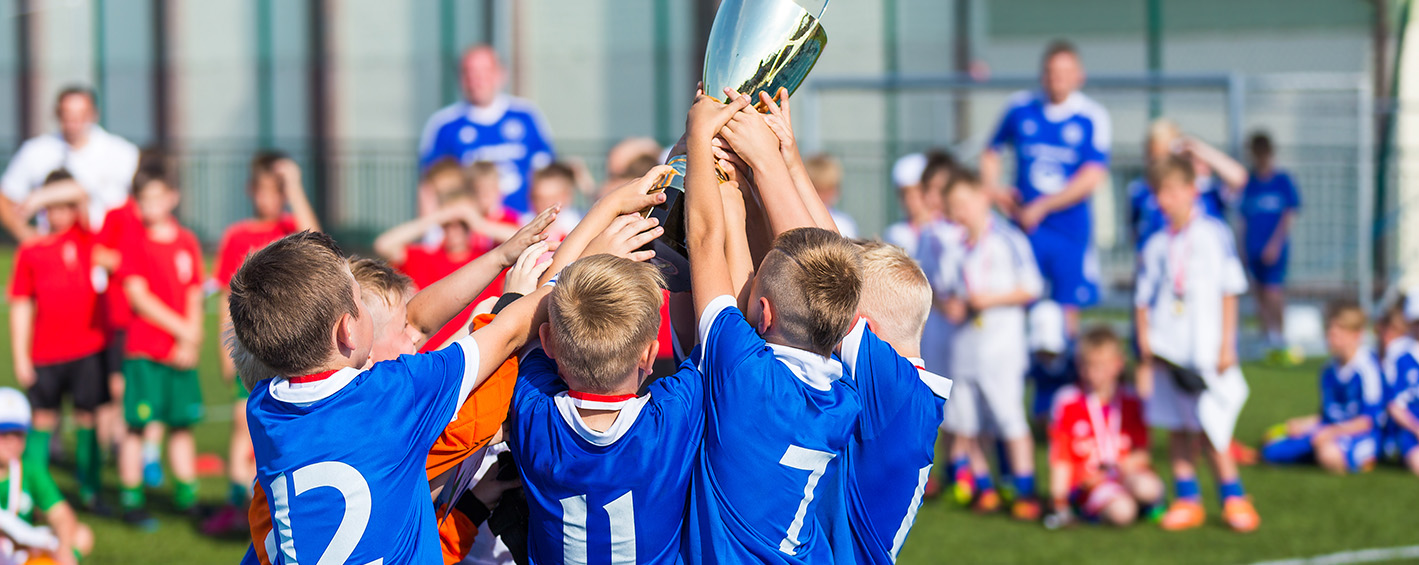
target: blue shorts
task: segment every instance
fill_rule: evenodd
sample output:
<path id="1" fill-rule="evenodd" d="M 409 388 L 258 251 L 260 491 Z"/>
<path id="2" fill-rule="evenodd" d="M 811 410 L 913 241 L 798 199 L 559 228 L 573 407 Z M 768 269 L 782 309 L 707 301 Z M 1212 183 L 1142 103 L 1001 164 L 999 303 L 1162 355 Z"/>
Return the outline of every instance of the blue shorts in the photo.
<path id="1" fill-rule="evenodd" d="M 1285 245 L 1278 259 L 1274 264 L 1266 265 L 1261 260 L 1261 250 L 1255 250 L 1248 253 L 1247 268 L 1250 275 L 1261 287 L 1278 287 L 1284 285 L 1287 274 L 1287 268 L 1289 257 L 1289 245 Z"/>
<path id="2" fill-rule="evenodd" d="M 1344 454 L 1349 471 L 1353 473 L 1361 471 L 1372 465 L 1378 456 L 1379 446 L 1375 434 L 1366 433 L 1348 436 L 1343 436 L 1336 438 L 1337 445 Z"/>
<path id="3" fill-rule="evenodd" d="M 1384 452 L 1387 457 L 1394 460 L 1402 461 L 1417 447 L 1419 447 L 1419 437 L 1406 429 L 1397 429 L 1388 434 L 1384 442 Z"/>
<path id="4" fill-rule="evenodd" d="M 1087 307 L 1099 302 L 1099 267 L 1098 258 L 1091 242 L 1064 237 L 1053 231 L 1040 229 L 1028 236 L 1042 277 L 1049 285 L 1049 298 L 1063 306 Z"/>

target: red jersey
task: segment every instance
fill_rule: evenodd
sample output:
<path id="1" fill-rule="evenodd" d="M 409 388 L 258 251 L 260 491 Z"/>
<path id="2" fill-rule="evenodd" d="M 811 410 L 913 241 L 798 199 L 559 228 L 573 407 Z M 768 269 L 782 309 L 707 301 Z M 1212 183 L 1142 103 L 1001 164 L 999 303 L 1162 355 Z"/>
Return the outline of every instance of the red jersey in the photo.
<path id="1" fill-rule="evenodd" d="M 423 289 L 449 275 L 479 256 L 483 252 L 475 248 L 463 257 L 455 259 L 441 246 L 433 249 L 418 245 L 411 245 L 406 248 L 406 260 L 396 267 L 410 277 L 417 288 Z M 502 293 L 503 276 L 501 272 L 492 282 L 485 291 L 451 321 L 428 338 L 420 351 L 435 351 L 453 335 L 468 324 L 474 306 L 489 297 L 497 297 Z"/>
<path id="2" fill-rule="evenodd" d="M 1071 469 L 1071 487 L 1076 487 L 1099 478 L 1109 467 L 1117 464 L 1135 450 L 1147 450 L 1148 437 L 1143 418 L 1141 401 L 1131 392 L 1120 389 L 1111 403 L 1103 404 L 1072 385 L 1062 388 L 1056 395 L 1050 428 L 1050 462 L 1068 464 Z"/>
<path id="3" fill-rule="evenodd" d="M 223 290 L 228 290 L 230 281 L 250 254 L 283 237 L 294 233 L 298 230 L 294 218 L 291 214 L 286 214 L 274 221 L 262 221 L 254 219 L 242 220 L 230 226 L 223 235 L 218 251 L 218 255 L 214 269 L 215 280 Z"/>
<path id="4" fill-rule="evenodd" d="M 187 316 L 188 295 L 191 290 L 200 288 L 203 275 L 201 251 L 196 237 L 188 230 L 179 226 L 177 236 L 170 242 L 153 241 L 145 230 L 142 237 L 129 238 L 120 252 L 123 258 L 115 280 L 119 288 L 129 277 L 140 277 L 146 281 L 149 292 L 179 315 Z M 142 357 L 160 361 L 166 360 L 171 354 L 175 338 L 162 329 L 139 316 L 135 315 L 128 329 L 126 354 L 131 357 Z"/>
<path id="5" fill-rule="evenodd" d="M 140 237 L 144 232 L 140 214 L 135 201 L 130 197 L 122 206 L 110 210 L 106 213 L 103 226 L 96 236 L 95 244 L 120 253 L 127 238 Z M 103 309 L 109 329 L 126 329 L 132 320 L 131 308 L 121 285 L 116 283 L 116 274 L 111 274 L 109 281 L 103 293 Z"/>
<path id="6" fill-rule="evenodd" d="M 21 245 L 17 253 L 9 294 L 12 299 L 31 298 L 35 308 L 31 353 L 35 365 L 50 365 L 71 361 L 98 353 L 105 347 L 106 330 L 93 280 L 92 251 L 94 237 L 88 230 L 76 225 L 62 233 L 40 237 Z"/>
<path id="7" fill-rule="evenodd" d="M 660 320 L 660 325 L 657 335 L 657 340 L 659 347 L 657 355 L 657 359 L 674 359 L 674 349 L 670 318 L 669 306 L 670 292 L 667 290 L 662 290 L 662 303 L 659 310 Z"/>

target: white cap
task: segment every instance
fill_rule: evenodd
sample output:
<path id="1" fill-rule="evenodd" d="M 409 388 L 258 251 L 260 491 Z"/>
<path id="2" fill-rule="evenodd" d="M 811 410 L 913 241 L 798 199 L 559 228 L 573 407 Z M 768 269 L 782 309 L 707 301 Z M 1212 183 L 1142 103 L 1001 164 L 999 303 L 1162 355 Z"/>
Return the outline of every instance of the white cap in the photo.
<path id="1" fill-rule="evenodd" d="M 5 432 L 18 430 L 28 431 L 31 424 L 31 409 L 30 404 L 25 394 L 14 388 L 4 387 L 0 389 L 0 432 Z"/>
<path id="2" fill-rule="evenodd" d="M 1028 345 L 1031 352 L 1042 352 L 1058 354 L 1062 353 L 1066 350 L 1065 327 L 1063 312 L 1057 303 L 1047 300 L 1041 300 L 1030 308 L 1028 316 L 1029 329 L 1028 336 Z"/>
<path id="3" fill-rule="evenodd" d="M 922 153 L 912 153 L 899 158 L 894 164 L 892 172 L 893 179 L 897 188 L 901 188 L 920 184 L 922 175 L 927 165 L 927 157 Z"/>
<path id="4" fill-rule="evenodd" d="M 1408 289 L 1405 293 L 1405 299 L 1404 316 L 1407 322 L 1414 323 L 1419 321 L 1419 284 Z"/>

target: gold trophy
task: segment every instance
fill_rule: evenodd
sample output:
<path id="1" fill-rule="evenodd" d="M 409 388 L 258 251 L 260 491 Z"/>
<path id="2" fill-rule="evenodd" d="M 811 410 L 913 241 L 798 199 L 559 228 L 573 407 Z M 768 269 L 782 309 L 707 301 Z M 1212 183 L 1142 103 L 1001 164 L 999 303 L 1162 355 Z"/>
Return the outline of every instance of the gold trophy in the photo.
<path id="1" fill-rule="evenodd" d="M 702 83 L 706 94 L 719 99 L 725 88 L 731 88 L 757 102 L 759 91 L 775 96 L 781 87 L 791 94 L 800 86 L 817 61 L 827 43 L 827 34 L 819 22 L 828 1 L 811 2 L 804 0 L 803 4 L 816 4 L 813 14 L 796 0 L 723 0 L 719 5 L 706 46 Z M 666 232 L 652 244 L 657 256 L 652 261 L 663 271 L 669 291 L 678 292 L 690 290 L 683 208 L 684 177 L 687 161 L 685 155 L 672 155 L 668 163 L 675 171 L 658 183 L 656 189 L 666 191 L 667 197 L 664 203 L 648 210 L 648 214 L 659 219 Z"/>

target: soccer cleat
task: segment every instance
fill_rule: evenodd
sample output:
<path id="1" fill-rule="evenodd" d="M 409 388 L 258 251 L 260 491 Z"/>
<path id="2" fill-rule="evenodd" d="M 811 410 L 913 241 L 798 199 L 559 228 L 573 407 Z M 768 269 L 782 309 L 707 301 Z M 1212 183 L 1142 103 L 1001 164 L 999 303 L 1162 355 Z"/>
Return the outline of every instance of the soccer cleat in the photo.
<path id="1" fill-rule="evenodd" d="M 1192 500 L 1180 500 L 1174 501 L 1159 521 L 1160 528 L 1166 531 L 1179 531 L 1197 528 L 1205 524 L 1205 512 L 1200 502 Z"/>
<path id="2" fill-rule="evenodd" d="M 145 462 L 143 470 L 143 479 L 145 484 L 150 488 L 158 488 L 162 486 L 165 479 L 162 467 L 159 461 L 154 460 Z"/>
<path id="3" fill-rule="evenodd" d="M 150 515 L 145 509 L 139 508 L 124 510 L 121 517 L 124 522 L 130 526 L 146 532 L 151 532 L 156 530 L 159 524 L 157 520 Z"/>
<path id="4" fill-rule="evenodd" d="M 1289 430 L 1286 423 L 1279 423 L 1268 428 L 1263 432 L 1262 441 L 1263 445 L 1289 437 Z"/>
<path id="5" fill-rule="evenodd" d="M 952 482 L 952 496 L 956 503 L 962 506 L 969 506 L 972 501 L 975 497 L 974 478 L 968 469 L 960 469 L 956 474 Z"/>
<path id="6" fill-rule="evenodd" d="M 1023 497 L 1018 499 L 1011 504 L 1011 515 L 1015 520 L 1027 522 L 1034 522 L 1039 520 L 1042 512 L 1040 503 L 1034 497 Z"/>
<path id="7" fill-rule="evenodd" d="M 994 489 L 986 489 L 980 493 L 972 505 L 972 511 L 980 514 L 993 513 L 999 510 L 1002 503 L 998 492 Z"/>
<path id="8" fill-rule="evenodd" d="M 1248 533 L 1258 529 L 1260 522 L 1260 518 L 1249 497 L 1235 496 L 1227 499 L 1223 506 L 1223 519 L 1232 530 L 1241 533 Z"/>

